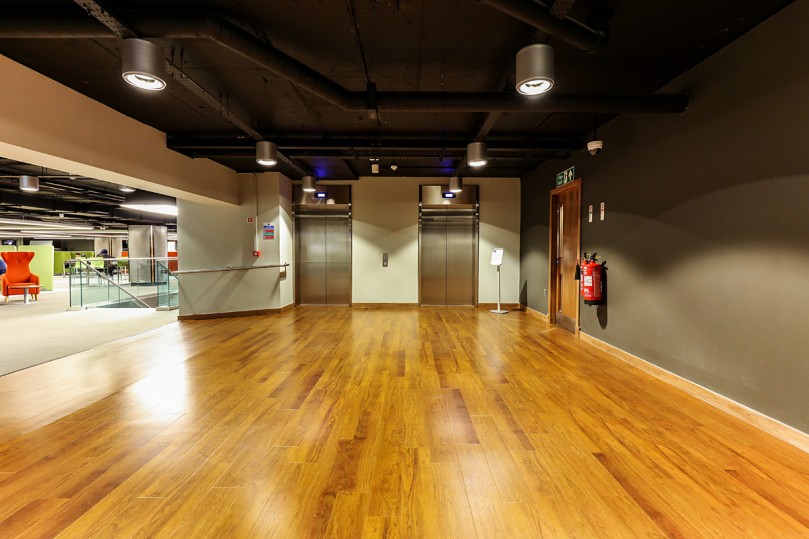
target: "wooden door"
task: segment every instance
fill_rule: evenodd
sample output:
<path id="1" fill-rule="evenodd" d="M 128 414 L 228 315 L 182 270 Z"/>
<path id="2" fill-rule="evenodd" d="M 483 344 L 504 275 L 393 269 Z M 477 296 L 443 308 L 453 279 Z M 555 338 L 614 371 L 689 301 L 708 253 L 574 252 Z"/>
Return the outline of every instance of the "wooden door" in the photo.
<path id="1" fill-rule="evenodd" d="M 551 191 L 550 273 L 549 296 L 549 322 L 577 334 L 579 325 L 579 281 L 575 280 L 575 269 L 580 250 L 580 240 L 581 184 L 579 179 Z"/>

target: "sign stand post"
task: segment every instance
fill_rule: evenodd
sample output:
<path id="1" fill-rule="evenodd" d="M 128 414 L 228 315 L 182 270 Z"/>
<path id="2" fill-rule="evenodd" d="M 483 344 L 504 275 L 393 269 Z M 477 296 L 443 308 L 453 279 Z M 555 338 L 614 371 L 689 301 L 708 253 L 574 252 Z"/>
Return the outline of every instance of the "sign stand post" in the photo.
<path id="1" fill-rule="evenodd" d="M 501 271 L 500 273 L 504 248 L 496 248 L 492 250 L 491 265 L 495 265 L 497 267 L 498 289 L 497 304 L 497 308 L 489 311 L 496 314 L 506 314 L 510 311 L 501 309 Z"/>

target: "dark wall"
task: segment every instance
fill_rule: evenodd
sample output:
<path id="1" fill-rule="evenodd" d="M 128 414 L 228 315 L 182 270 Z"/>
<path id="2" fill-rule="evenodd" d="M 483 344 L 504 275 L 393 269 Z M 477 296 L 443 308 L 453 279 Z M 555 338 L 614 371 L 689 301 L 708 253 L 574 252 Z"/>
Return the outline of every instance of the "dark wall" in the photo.
<path id="1" fill-rule="evenodd" d="M 520 303 L 542 313 L 548 313 L 548 300 L 547 291 L 549 275 L 548 255 L 549 241 L 549 204 L 548 193 L 555 183 L 553 177 L 549 180 L 534 172 L 521 180 L 521 207 L 520 252 Z"/>
<path id="2" fill-rule="evenodd" d="M 573 164 L 582 180 L 582 250 L 600 252 L 609 262 L 608 304 L 600 308 L 582 306 L 582 331 L 799 429 L 809 432 L 809 351 L 805 334 L 809 325 L 809 167 L 809 62 L 803 35 L 809 24 L 809 3 L 795 3 L 672 83 L 666 91 L 690 91 L 693 99 L 687 113 L 675 116 L 634 115 L 617 118 L 598 133 L 605 142 L 604 154 L 593 158 L 583 151 L 571 161 L 547 164 L 523 179 L 523 237 L 521 273 L 528 306 L 547 313 L 547 300 L 541 293 L 547 286 L 549 192 L 556 173 Z M 606 203 L 606 221 L 598 221 L 599 203 Z M 595 221 L 587 224 L 587 205 L 594 205 Z"/>

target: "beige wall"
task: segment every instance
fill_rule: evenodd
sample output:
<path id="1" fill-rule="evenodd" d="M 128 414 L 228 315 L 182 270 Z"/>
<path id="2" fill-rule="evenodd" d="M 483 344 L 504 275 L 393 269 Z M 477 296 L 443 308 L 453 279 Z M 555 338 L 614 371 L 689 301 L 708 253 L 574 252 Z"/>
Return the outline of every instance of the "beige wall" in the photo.
<path id="1" fill-rule="evenodd" d="M 278 173 L 238 174 L 240 204 L 236 207 L 205 204 L 184 200 L 178 200 L 178 235 L 181 243 L 180 270 L 267 265 L 288 261 L 281 256 L 291 254 L 290 223 L 290 180 Z M 180 275 L 180 316 L 273 309 L 279 308 L 292 303 L 292 273 L 267 268 L 259 269 Z M 262 239 L 262 225 L 266 222 L 276 224 L 276 240 Z M 253 251 L 256 240 L 262 255 L 254 258 Z M 256 208 L 255 180 L 258 188 L 258 212 Z M 250 217 L 254 218 L 254 223 L 247 223 Z"/>
<path id="2" fill-rule="evenodd" d="M 208 159 L 191 159 L 166 148 L 165 134 L 128 117 L 0 55 L 0 156 L 47 167 L 199 202 L 236 204 L 238 198 L 235 172 Z"/>
<path id="3" fill-rule="evenodd" d="M 444 184 L 447 178 L 402 178 L 364 177 L 352 184 L 353 237 L 352 248 L 353 303 L 418 303 L 418 215 L 419 185 Z M 506 250 L 502 270 L 502 302 L 515 304 L 518 300 L 519 260 L 520 188 L 518 179 L 469 179 L 465 183 L 480 185 L 479 302 L 494 303 L 497 299 L 497 272 L 489 263 L 492 247 L 502 247 Z M 390 255 L 388 268 L 382 267 L 382 255 L 385 251 Z"/>

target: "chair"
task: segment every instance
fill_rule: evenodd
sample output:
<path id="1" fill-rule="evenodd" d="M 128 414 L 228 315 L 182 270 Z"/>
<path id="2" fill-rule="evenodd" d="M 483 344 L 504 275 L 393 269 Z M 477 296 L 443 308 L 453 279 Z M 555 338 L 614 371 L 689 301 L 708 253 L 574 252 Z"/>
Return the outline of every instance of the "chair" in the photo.
<path id="1" fill-rule="evenodd" d="M 7 270 L 5 274 L 0 277 L 0 287 L 7 303 L 10 295 L 24 295 L 23 289 L 15 289 L 9 290 L 9 285 L 39 285 L 40 279 L 38 275 L 31 273 L 29 265 L 36 253 L 30 252 L 2 252 L 0 255 L 7 265 Z M 38 292 L 32 292 L 33 298 L 37 300 Z"/>

